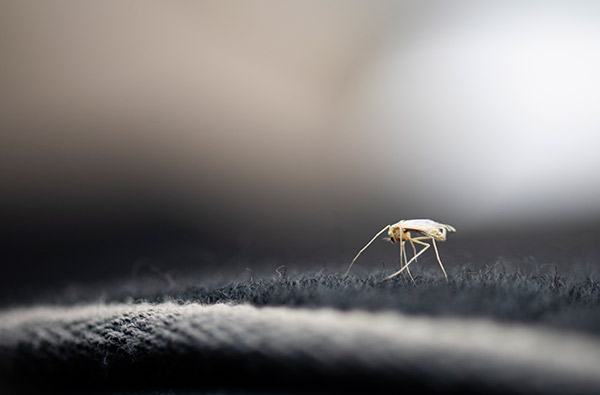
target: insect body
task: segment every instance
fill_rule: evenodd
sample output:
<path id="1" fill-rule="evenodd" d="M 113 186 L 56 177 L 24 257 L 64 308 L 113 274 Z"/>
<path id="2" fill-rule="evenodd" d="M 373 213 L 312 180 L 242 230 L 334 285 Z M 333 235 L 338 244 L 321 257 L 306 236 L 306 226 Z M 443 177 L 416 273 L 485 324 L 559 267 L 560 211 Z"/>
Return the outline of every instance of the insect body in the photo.
<path id="1" fill-rule="evenodd" d="M 412 220 L 402 220 L 394 224 L 386 226 L 373 237 L 358 253 L 351 263 L 344 276 L 348 274 L 353 264 L 361 254 L 364 251 L 377 239 L 377 237 L 387 230 L 389 237 L 389 241 L 393 243 L 400 242 L 400 261 L 401 265 L 404 256 L 404 264 L 401 269 L 386 278 L 388 279 L 396 276 L 406 269 L 410 277 L 414 281 L 408 267 L 414 261 L 423 253 L 432 246 L 424 240 L 431 240 L 435 251 L 438 262 L 448 282 L 448 277 L 440 258 L 438 250 L 436 245 L 436 241 L 445 241 L 447 232 L 456 232 L 455 228 L 449 225 L 440 223 L 427 219 L 414 219 Z M 407 261 L 405 246 L 406 241 L 410 242 L 413 248 L 414 255 L 411 259 Z M 416 250 L 415 243 L 424 246 L 417 254 Z M 411 231 L 422 235 L 417 237 L 411 237 Z"/>

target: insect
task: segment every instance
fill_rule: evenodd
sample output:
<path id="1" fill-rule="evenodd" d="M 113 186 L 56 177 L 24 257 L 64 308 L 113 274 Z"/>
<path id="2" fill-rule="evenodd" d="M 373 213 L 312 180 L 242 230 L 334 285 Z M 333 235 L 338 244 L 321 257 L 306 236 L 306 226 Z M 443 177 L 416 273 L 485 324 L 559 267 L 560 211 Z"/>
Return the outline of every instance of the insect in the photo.
<path id="1" fill-rule="evenodd" d="M 404 257 L 404 264 L 401 269 L 385 278 L 389 279 L 398 275 L 406 269 L 413 282 L 415 281 L 408 268 L 410 264 L 432 246 L 424 240 L 431 240 L 435 251 L 438 262 L 448 282 L 448 277 L 440 258 L 438 250 L 436 245 L 436 241 L 445 241 L 447 232 L 456 232 L 455 228 L 449 225 L 440 223 L 429 219 L 414 219 L 410 220 L 403 220 L 391 225 L 387 225 L 372 238 L 358 253 L 352 261 L 344 275 L 347 276 L 353 264 L 358 258 L 383 232 L 388 231 L 389 240 L 392 244 L 400 241 L 400 265 Z M 414 253 L 413 257 L 407 261 L 407 255 L 405 249 L 405 242 L 411 242 Z M 417 254 L 415 243 L 424 246 Z M 412 237 L 411 232 L 417 233 L 423 236 Z"/>

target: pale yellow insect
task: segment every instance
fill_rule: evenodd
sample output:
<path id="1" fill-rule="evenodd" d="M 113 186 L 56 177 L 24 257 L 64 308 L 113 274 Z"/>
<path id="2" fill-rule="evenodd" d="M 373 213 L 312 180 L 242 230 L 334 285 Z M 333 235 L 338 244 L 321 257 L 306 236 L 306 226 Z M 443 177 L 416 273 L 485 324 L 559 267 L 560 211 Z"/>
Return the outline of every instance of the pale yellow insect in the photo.
<path id="1" fill-rule="evenodd" d="M 419 256 L 432 246 L 423 240 L 431 240 L 435 251 L 438 262 L 448 282 L 448 277 L 440 258 L 438 250 L 436 245 L 436 241 L 445 241 L 447 232 L 456 232 L 455 228 L 449 225 L 436 222 L 429 219 L 413 219 L 411 220 L 403 220 L 391 225 L 387 225 L 372 238 L 358 253 L 352 261 L 344 275 L 346 277 L 352 266 L 359 256 L 384 232 L 388 229 L 389 240 L 392 244 L 400 240 L 400 263 L 402 266 L 402 260 L 404 256 L 404 266 L 399 270 L 384 279 L 389 279 L 396 276 L 406 269 L 411 279 L 414 280 L 408 268 L 413 261 L 416 261 Z M 414 255 L 408 262 L 406 257 L 405 244 L 406 241 L 410 242 L 413 248 Z M 425 246 L 417 254 L 414 243 Z M 411 237 L 410 232 L 415 232 L 424 236 Z"/>

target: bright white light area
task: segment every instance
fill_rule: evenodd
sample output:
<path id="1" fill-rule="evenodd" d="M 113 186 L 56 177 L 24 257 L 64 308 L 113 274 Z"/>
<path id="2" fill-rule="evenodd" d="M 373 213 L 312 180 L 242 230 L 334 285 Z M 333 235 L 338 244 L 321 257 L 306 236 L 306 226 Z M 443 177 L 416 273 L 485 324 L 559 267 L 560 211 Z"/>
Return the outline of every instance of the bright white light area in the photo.
<path id="1" fill-rule="evenodd" d="M 424 9 L 424 22 L 400 30 L 381 53 L 360 89 L 358 108 L 366 109 L 361 113 L 360 128 L 365 131 L 365 144 L 378 145 L 382 169 L 395 169 L 405 176 L 390 178 L 390 171 L 382 172 L 381 183 L 394 184 L 391 188 L 399 196 L 407 197 L 407 187 L 420 196 L 424 205 L 446 205 L 444 212 L 461 213 L 472 224 L 494 221 L 541 220 L 575 217 L 581 219 L 600 213 L 600 156 L 597 151 L 600 146 L 600 3 L 584 2 L 486 3 L 460 7 L 460 3 L 450 3 L 432 12 Z"/>

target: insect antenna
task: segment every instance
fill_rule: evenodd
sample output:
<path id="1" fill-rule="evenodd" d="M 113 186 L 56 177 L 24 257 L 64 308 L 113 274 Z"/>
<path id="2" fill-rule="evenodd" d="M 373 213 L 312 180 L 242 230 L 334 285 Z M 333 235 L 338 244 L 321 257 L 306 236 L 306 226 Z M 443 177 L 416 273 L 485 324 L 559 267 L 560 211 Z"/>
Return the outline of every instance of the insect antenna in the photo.
<path id="1" fill-rule="evenodd" d="M 348 274 L 353 264 L 361 254 L 364 251 L 376 240 L 378 236 L 379 236 L 385 231 L 390 228 L 390 225 L 386 225 L 383 229 L 376 234 L 358 253 L 354 258 L 348 268 L 344 275 L 345 278 Z"/>

